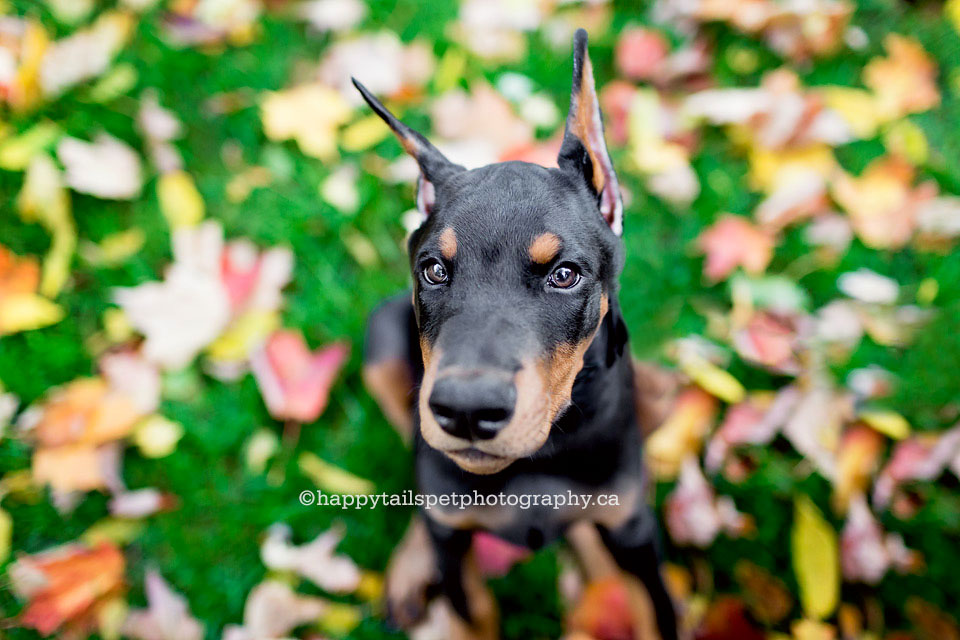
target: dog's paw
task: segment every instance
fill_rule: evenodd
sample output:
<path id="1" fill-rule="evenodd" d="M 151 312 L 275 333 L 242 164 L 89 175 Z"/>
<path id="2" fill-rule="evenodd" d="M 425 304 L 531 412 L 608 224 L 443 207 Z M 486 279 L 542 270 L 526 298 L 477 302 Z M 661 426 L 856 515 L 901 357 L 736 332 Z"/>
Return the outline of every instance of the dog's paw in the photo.
<path id="1" fill-rule="evenodd" d="M 387 622 L 398 629 L 410 629 L 423 619 L 426 613 L 429 599 L 438 582 L 438 576 L 436 556 L 425 525 L 420 517 L 416 517 L 412 522 L 407 532 L 391 558 L 387 569 L 385 587 Z"/>

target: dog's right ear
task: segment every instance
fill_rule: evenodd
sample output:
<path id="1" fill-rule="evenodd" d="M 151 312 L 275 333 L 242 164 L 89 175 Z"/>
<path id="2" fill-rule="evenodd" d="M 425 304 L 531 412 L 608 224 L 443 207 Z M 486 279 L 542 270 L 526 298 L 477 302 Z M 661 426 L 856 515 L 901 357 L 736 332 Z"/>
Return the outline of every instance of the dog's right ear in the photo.
<path id="1" fill-rule="evenodd" d="M 451 175 L 464 171 L 464 167 L 451 162 L 421 134 L 407 126 L 398 119 L 362 84 L 355 78 L 350 79 L 368 104 L 379 117 L 384 120 L 397 137 L 403 149 L 416 160 L 420 169 L 420 176 L 418 182 L 417 208 L 426 218 L 432 211 L 435 203 L 437 186 Z"/>

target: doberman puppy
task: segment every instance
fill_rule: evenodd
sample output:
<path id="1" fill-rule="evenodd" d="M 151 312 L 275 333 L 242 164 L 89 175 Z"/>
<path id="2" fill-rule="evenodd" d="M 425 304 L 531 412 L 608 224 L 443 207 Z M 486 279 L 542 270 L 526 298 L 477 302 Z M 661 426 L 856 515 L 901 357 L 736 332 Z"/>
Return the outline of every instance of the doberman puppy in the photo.
<path id="1" fill-rule="evenodd" d="M 652 635 L 671 640 L 677 636 L 675 611 L 659 572 L 657 521 L 644 500 L 645 482 L 627 333 L 617 301 L 618 278 L 623 264 L 621 200 L 617 180 L 606 146 L 584 29 L 575 34 L 571 104 L 556 169 L 522 162 L 503 162 L 468 171 L 450 161 L 424 137 L 398 120 L 358 81 L 353 82 L 374 111 L 388 124 L 420 168 L 417 205 L 425 220 L 408 240 L 414 290 L 385 302 L 370 318 L 365 368 L 366 382 L 390 419 L 413 429 L 419 491 L 423 495 L 509 496 L 587 495 L 595 499 L 590 506 L 512 506 L 501 502 L 479 506 L 440 506 L 421 510 L 391 562 L 387 582 L 388 612 L 403 627 L 421 618 L 430 595 L 441 594 L 455 611 L 450 637 L 494 638 L 497 634 L 496 606 L 477 575 L 470 557 L 472 532 L 483 529 L 511 542 L 535 549 L 565 535 L 593 574 L 607 562 L 640 580 L 628 581 L 636 616 Z M 408 403 L 409 394 L 418 387 L 418 400 Z"/>

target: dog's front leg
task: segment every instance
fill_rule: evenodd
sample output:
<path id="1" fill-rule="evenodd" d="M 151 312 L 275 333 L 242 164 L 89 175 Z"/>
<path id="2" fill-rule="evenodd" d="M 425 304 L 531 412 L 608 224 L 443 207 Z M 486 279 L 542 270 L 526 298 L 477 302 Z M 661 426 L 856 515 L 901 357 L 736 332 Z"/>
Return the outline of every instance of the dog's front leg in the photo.
<path id="1" fill-rule="evenodd" d="M 402 540 L 392 555 L 386 572 L 385 589 L 387 618 L 391 625 L 403 629 L 410 629 L 424 618 L 427 611 L 428 602 L 439 585 L 439 573 L 435 548 L 422 515 L 416 514 L 412 520 Z"/>
<path id="2" fill-rule="evenodd" d="M 658 551 L 658 531 L 654 514 L 648 507 L 642 506 L 624 523 L 615 528 L 597 527 L 604 543 L 617 563 L 624 570 L 640 579 L 648 591 L 656 616 L 657 624 L 662 640 L 676 640 L 678 636 L 676 612 L 671 598 L 660 574 L 660 555 Z"/>
<path id="3" fill-rule="evenodd" d="M 441 594 L 447 598 L 455 614 L 451 618 L 450 637 L 454 640 L 496 640 L 499 634 L 499 619 L 498 610 L 493 596 L 479 572 L 470 551 L 472 540 L 472 531 L 455 529 L 439 523 L 427 517 L 427 527 L 434 544 L 439 570 Z"/>

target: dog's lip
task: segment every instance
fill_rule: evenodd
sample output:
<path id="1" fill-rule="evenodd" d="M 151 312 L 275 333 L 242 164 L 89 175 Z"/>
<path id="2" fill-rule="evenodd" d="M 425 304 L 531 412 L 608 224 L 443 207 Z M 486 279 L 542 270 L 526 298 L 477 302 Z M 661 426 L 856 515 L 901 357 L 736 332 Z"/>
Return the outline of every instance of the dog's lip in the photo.
<path id="1" fill-rule="evenodd" d="M 465 448 L 447 451 L 448 455 L 455 456 L 466 460 L 470 462 L 480 463 L 485 462 L 491 462 L 504 459 L 503 456 L 492 454 L 475 447 L 465 447 Z"/>

